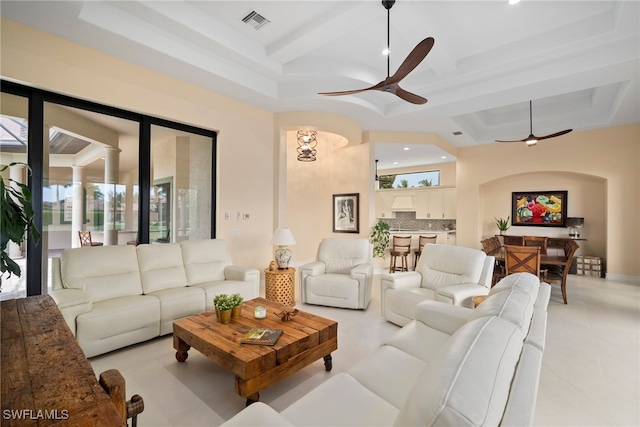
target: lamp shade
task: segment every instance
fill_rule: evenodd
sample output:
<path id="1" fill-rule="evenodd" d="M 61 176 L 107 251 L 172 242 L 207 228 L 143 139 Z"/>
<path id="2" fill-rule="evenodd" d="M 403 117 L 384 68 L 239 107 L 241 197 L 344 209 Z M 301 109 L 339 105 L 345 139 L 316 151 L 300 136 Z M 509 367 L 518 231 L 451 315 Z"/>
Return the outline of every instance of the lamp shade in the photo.
<path id="1" fill-rule="evenodd" d="M 567 217 L 566 225 L 569 227 L 580 227 L 584 226 L 584 218 L 582 217 Z"/>
<path id="2" fill-rule="evenodd" d="M 278 228 L 275 232 L 271 240 L 272 245 L 282 246 L 286 246 L 295 245 L 296 243 L 292 233 L 290 229 L 286 228 Z"/>

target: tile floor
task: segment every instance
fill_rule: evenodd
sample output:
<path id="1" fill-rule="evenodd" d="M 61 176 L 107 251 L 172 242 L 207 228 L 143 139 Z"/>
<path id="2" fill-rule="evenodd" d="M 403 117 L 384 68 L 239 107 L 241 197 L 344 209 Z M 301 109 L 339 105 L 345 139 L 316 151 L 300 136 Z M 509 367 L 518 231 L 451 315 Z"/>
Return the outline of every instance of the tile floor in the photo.
<path id="1" fill-rule="evenodd" d="M 534 424 L 540 426 L 640 426 L 640 285 L 571 275 L 568 287 L 569 305 L 562 304 L 559 288 L 554 287 L 549 307 L 547 338 Z M 228 419 L 244 407 L 245 400 L 234 394 L 234 377 L 192 349 L 187 363 L 179 363 L 175 361 L 171 335 L 93 358 L 91 362 L 96 373 L 113 368 L 119 369 L 127 380 L 127 395 L 140 394 L 145 399 L 145 410 L 138 418 L 138 426 L 216 426 Z M 322 359 L 262 392 L 260 400 L 279 410 L 283 409 L 330 376 L 347 370 L 399 328 L 380 317 L 379 290 L 379 277 L 375 277 L 372 303 L 364 312 L 300 304 L 296 307 L 339 321 L 339 349 L 333 353 L 333 371 L 325 372 Z"/>

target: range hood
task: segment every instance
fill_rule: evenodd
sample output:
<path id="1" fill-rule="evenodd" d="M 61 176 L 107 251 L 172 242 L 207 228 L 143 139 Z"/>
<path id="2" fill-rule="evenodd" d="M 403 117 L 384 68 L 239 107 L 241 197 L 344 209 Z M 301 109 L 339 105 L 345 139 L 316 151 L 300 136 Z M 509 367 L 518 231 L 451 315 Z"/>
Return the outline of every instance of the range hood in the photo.
<path id="1" fill-rule="evenodd" d="M 392 211 L 415 211 L 414 196 L 395 196 L 391 208 Z"/>

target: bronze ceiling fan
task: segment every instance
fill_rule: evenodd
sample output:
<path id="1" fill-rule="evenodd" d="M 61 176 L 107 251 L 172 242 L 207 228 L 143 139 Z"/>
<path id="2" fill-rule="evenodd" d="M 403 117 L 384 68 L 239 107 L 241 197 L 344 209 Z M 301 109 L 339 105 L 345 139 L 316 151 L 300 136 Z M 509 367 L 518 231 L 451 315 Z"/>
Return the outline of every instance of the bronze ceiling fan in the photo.
<path id="1" fill-rule="evenodd" d="M 572 131 L 572 129 L 567 129 L 562 131 L 547 135 L 543 136 L 537 136 L 533 135 L 532 128 L 532 101 L 529 101 L 530 111 L 530 134 L 527 138 L 519 140 L 496 140 L 496 142 L 525 142 L 529 147 L 535 145 L 538 141 L 552 138 L 560 136 L 568 133 Z"/>
<path id="2" fill-rule="evenodd" d="M 389 55 L 387 55 L 387 78 L 376 85 L 366 88 L 348 91 L 330 92 L 319 93 L 320 95 L 333 96 L 337 96 L 355 94 L 371 90 L 376 90 L 394 94 L 406 101 L 415 104 L 425 104 L 427 99 L 402 89 L 399 85 L 400 81 L 404 78 L 414 69 L 418 66 L 431 50 L 434 44 L 434 38 L 430 37 L 421 41 L 410 53 L 397 70 L 393 76 L 389 76 L 390 72 Z M 390 10 L 396 1 L 386 1 L 382 0 L 382 4 L 387 11 L 387 48 L 389 49 L 390 45 L 389 41 L 390 25 Z"/>

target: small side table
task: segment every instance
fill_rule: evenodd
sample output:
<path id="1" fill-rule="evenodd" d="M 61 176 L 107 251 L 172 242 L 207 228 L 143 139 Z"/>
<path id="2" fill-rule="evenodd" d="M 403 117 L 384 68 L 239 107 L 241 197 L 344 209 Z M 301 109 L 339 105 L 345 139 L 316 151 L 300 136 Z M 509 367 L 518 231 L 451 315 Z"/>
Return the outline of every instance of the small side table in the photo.
<path id="1" fill-rule="evenodd" d="M 295 268 L 288 267 L 290 268 L 274 270 L 265 269 L 265 289 L 266 299 L 280 303 L 291 307 L 295 305 Z"/>
<path id="2" fill-rule="evenodd" d="M 488 295 L 480 295 L 478 296 L 474 296 L 472 299 L 474 305 L 474 309 L 488 297 Z"/>

